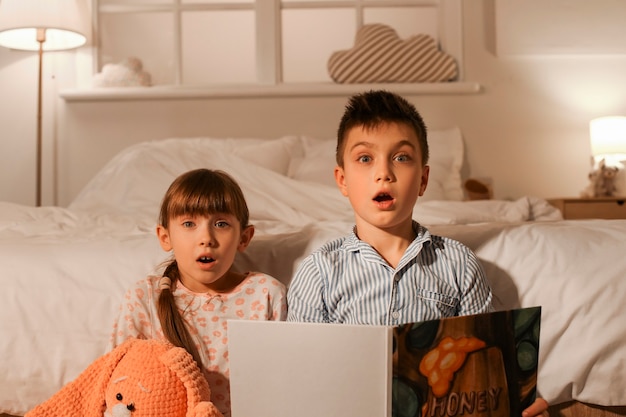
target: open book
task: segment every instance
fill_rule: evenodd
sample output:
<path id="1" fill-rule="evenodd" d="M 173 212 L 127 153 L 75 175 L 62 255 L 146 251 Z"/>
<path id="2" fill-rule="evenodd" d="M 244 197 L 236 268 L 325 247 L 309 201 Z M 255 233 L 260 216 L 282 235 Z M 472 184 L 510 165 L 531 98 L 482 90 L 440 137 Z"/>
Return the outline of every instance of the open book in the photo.
<path id="1" fill-rule="evenodd" d="M 229 346 L 232 417 L 306 417 L 333 416 L 383 417 L 504 416 L 521 415 L 521 411 L 534 401 L 537 376 L 541 307 L 520 309 L 407 324 L 398 327 L 233 320 L 229 321 Z"/>

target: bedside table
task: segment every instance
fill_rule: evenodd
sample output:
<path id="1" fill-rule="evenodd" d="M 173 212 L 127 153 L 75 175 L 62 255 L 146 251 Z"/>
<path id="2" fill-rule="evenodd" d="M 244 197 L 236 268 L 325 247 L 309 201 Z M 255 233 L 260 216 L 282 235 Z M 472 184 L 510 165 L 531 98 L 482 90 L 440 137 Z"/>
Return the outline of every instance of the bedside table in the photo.
<path id="1" fill-rule="evenodd" d="M 626 219 L 626 197 L 618 197 L 579 198 L 569 198 L 549 199 L 548 202 L 560 210 L 565 220 L 574 219 L 589 219 L 593 218 L 602 219 Z"/>

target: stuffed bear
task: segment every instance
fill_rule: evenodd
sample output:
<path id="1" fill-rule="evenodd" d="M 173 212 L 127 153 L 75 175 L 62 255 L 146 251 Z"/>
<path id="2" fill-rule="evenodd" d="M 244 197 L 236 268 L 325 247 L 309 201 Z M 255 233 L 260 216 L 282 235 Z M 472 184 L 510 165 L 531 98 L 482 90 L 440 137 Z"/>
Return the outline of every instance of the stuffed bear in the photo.
<path id="1" fill-rule="evenodd" d="M 131 338 L 95 361 L 74 380 L 66 385 L 49 399 L 26 413 L 25 417 L 218 417 L 223 417 L 210 400 L 210 389 L 206 380 L 190 354 L 185 349 L 160 341 Z"/>
<path id="2" fill-rule="evenodd" d="M 601 159 L 598 163 L 597 168 L 591 171 L 588 176 L 590 181 L 589 185 L 581 192 L 581 197 L 585 197 L 589 198 L 596 197 L 608 197 L 613 196 L 616 190 L 615 181 L 619 170 L 617 167 L 607 166 L 605 160 Z"/>

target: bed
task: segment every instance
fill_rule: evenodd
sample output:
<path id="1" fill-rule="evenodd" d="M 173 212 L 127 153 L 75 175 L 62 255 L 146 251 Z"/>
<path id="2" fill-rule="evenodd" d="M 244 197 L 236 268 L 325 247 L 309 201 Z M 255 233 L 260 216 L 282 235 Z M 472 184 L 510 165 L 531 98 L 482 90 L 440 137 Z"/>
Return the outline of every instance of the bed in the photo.
<path id="1" fill-rule="evenodd" d="M 243 188 L 257 232 L 248 250 L 236 260 L 240 270 L 263 270 L 288 284 L 296 264 L 306 255 L 326 241 L 349 232 L 353 221 L 349 204 L 333 184 L 334 141 L 304 136 L 286 136 L 273 139 L 245 138 L 172 138 L 141 143 L 128 147 L 108 162 L 67 207 L 33 207 L 0 202 L 0 251 L 2 275 L 0 289 L 0 414 L 21 415 L 59 390 L 107 349 L 112 324 L 125 288 L 154 270 L 169 256 L 160 249 L 154 233 L 159 202 L 169 183 L 180 173 L 199 167 L 222 169 L 232 174 Z M 462 185 L 463 143 L 459 128 L 430 131 L 431 177 L 426 195 L 415 206 L 414 217 L 434 233 L 456 238 L 471 247 L 482 261 L 495 294 L 494 306 L 499 309 L 542 305 L 539 387 L 540 394 L 552 404 L 552 415 L 626 415 L 626 325 L 624 321 L 626 293 L 626 220 L 563 220 L 559 211 L 542 199 L 529 196 L 513 200 L 465 201 Z"/>

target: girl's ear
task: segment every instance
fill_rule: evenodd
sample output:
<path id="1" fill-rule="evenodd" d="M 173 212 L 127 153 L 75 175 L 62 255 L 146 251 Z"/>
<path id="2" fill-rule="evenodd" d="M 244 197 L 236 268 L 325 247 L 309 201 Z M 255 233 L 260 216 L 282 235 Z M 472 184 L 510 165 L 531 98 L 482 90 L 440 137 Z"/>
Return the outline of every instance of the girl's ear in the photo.
<path id="1" fill-rule="evenodd" d="M 157 237 L 161 246 L 163 250 L 168 252 L 172 250 L 172 246 L 171 246 L 169 234 L 166 228 L 161 225 L 157 225 L 156 231 Z"/>
<path id="2" fill-rule="evenodd" d="M 249 225 L 242 231 L 240 237 L 240 241 L 237 249 L 239 252 L 243 252 L 247 247 L 252 239 L 254 235 L 255 229 L 253 225 Z"/>
<path id="3" fill-rule="evenodd" d="M 334 174 L 336 183 L 338 187 L 342 194 L 343 195 L 347 197 L 348 195 L 347 187 L 345 181 L 345 175 L 344 170 L 341 166 L 336 166 L 334 170 Z"/>

